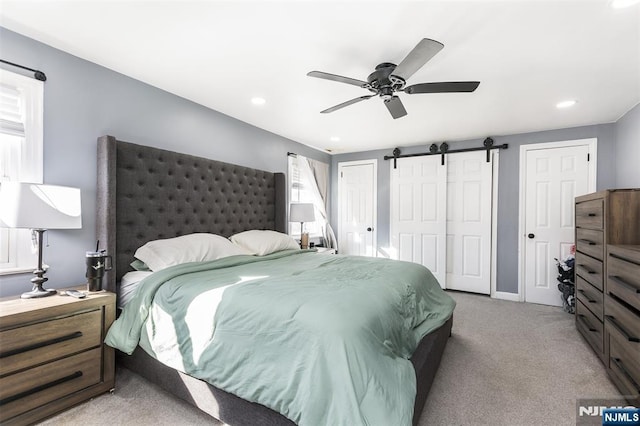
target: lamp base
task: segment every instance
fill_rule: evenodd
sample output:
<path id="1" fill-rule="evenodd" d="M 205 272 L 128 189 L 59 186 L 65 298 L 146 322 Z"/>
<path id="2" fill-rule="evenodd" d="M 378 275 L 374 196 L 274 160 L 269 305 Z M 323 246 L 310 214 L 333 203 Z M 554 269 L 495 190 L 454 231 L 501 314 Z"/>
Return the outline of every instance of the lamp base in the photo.
<path id="1" fill-rule="evenodd" d="M 33 291 L 26 292 L 21 295 L 21 298 L 24 299 L 38 298 L 50 296 L 57 294 L 57 291 L 54 289 L 45 289 L 40 286 L 41 287 L 33 285 L 35 286 L 32 290 Z"/>
<path id="2" fill-rule="evenodd" d="M 309 247 L 309 234 L 307 233 L 302 233 L 301 236 L 301 248 L 304 249 L 308 249 Z"/>

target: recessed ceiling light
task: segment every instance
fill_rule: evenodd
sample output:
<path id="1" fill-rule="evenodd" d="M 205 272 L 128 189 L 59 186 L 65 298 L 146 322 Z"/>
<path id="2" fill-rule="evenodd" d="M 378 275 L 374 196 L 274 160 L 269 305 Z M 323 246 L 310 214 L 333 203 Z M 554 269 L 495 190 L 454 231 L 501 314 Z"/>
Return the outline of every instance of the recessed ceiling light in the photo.
<path id="1" fill-rule="evenodd" d="M 251 103 L 254 105 L 264 105 L 266 102 L 267 101 L 263 98 L 259 97 L 254 97 L 251 99 Z"/>
<path id="2" fill-rule="evenodd" d="M 330 141 L 334 142 L 338 142 L 340 141 L 340 137 L 336 136 L 332 136 L 331 138 L 330 136 Z"/>
<path id="3" fill-rule="evenodd" d="M 568 108 L 573 106 L 577 103 L 576 102 L 575 100 L 568 100 L 560 102 L 555 106 L 560 109 L 564 108 Z"/>
<path id="4" fill-rule="evenodd" d="M 640 0 L 611 0 L 610 2 L 610 6 L 615 9 L 619 9 L 629 7 L 638 3 Z"/>

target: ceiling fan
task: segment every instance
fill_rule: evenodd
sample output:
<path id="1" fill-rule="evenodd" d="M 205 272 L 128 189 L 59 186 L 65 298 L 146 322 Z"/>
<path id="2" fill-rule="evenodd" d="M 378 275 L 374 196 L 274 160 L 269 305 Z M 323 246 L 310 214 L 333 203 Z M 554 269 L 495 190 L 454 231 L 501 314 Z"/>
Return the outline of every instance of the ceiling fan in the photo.
<path id="1" fill-rule="evenodd" d="M 420 83 L 405 87 L 406 81 L 440 51 L 445 46 L 437 41 L 423 38 L 414 48 L 398 65 L 385 62 L 376 66 L 374 72 L 369 75 L 366 81 L 351 78 L 319 71 L 311 71 L 306 75 L 310 76 L 350 84 L 369 90 L 373 94 L 355 98 L 321 111 L 321 113 L 330 113 L 348 106 L 371 98 L 377 95 L 383 99 L 386 107 L 394 119 L 408 115 L 400 99 L 395 93 L 402 92 L 408 94 L 468 92 L 473 92 L 481 82 L 476 81 L 450 82 Z"/>

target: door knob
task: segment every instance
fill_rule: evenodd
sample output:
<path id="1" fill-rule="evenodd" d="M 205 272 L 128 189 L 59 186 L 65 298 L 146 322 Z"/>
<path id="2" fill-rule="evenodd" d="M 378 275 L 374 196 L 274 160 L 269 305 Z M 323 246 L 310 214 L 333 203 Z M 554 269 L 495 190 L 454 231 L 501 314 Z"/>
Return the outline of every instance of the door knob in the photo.
<path id="1" fill-rule="evenodd" d="M 532 239 L 536 236 L 532 233 L 529 233 L 528 236 L 529 239 Z"/>
<path id="2" fill-rule="evenodd" d="M 369 232 L 373 231 L 372 230 L 372 227 L 368 227 L 366 230 Z"/>

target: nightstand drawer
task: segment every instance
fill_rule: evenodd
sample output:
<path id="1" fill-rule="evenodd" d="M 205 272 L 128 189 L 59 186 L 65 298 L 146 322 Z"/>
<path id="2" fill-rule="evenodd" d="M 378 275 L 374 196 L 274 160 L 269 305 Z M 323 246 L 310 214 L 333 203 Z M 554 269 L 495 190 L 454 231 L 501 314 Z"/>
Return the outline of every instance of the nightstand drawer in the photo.
<path id="1" fill-rule="evenodd" d="M 0 351 L 0 376 L 49 361 L 93 347 L 101 346 L 102 310 L 95 310 L 79 314 L 37 323 L 0 332 L 0 340 L 2 344 Z"/>
<path id="2" fill-rule="evenodd" d="M 600 260 L 604 260 L 603 231 L 577 228 L 576 231 L 576 250 Z"/>
<path id="3" fill-rule="evenodd" d="M 600 321 L 603 321 L 603 316 L 604 304 L 603 293 L 601 292 L 579 276 L 576 279 L 576 296 L 589 310 L 597 316 Z"/>
<path id="4" fill-rule="evenodd" d="M 577 275 L 581 277 L 601 291 L 603 291 L 603 262 L 599 260 L 590 257 L 580 252 L 576 252 L 575 267 Z"/>
<path id="5" fill-rule="evenodd" d="M 101 347 L 82 353 L 4 377 L 0 379 L 0 421 L 4 421 L 17 415 L 98 383 L 101 379 Z"/>
<path id="6" fill-rule="evenodd" d="M 578 300 L 576 303 L 576 326 L 597 353 L 602 359 L 603 347 L 603 323 L 599 321 L 597 317 L 593 314 Z"/>
<path id="7" fill-rule="evenodd" d="M 575 207 L 576 221 L 576 227 L 584 227 L 594 229 L 602 229 L 604 221 L 603 220 L 604 215 L 603 200 L 600 199 L 576 203 Z"/>

